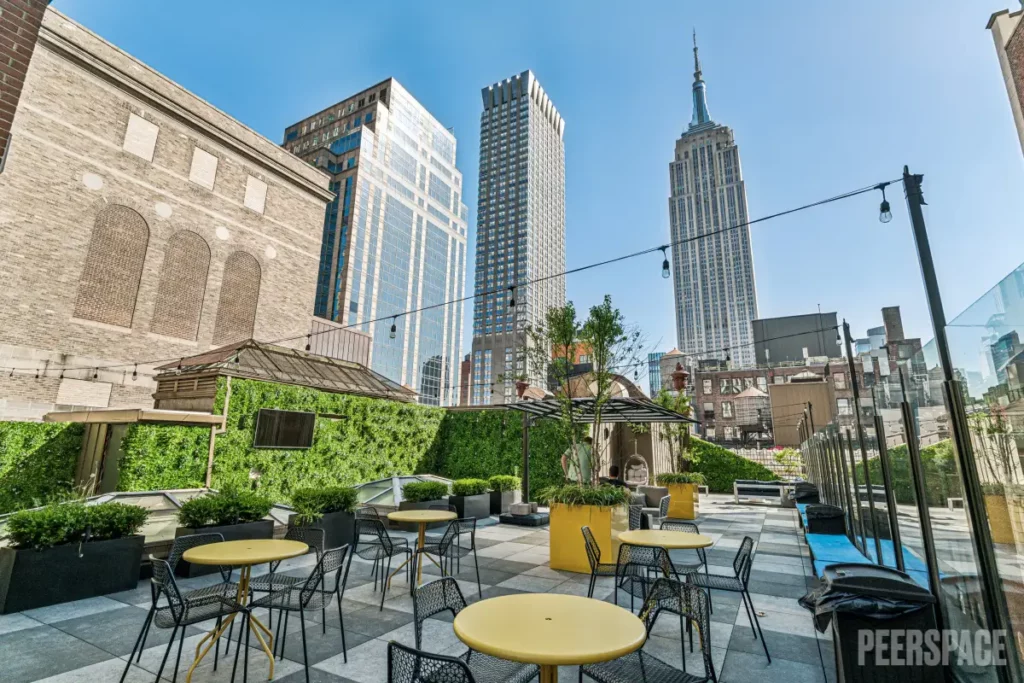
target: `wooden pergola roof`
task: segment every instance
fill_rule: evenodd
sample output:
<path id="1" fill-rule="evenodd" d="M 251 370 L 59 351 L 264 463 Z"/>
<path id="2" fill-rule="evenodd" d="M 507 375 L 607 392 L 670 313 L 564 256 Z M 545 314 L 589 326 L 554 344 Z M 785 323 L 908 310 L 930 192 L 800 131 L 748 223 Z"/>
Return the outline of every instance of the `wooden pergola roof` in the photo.
<path id="1" fill-rule="evenodd" d="M 699 424 L 699 421 L 661 406 L 645 398 L 620 397 L 609 399 L 599 406 L 597 400 L 591 397 L 571 399 L 574 420 L 581 424 L 591 424 L 595 422 L 597 410 L 600 408 L 602 423 L 686 423 Z M 556 399 L 547 399 L 538 401 L 521 401 L 507 405 L 507 409 L 520 411 L 539 418 L 560 418 L 563 414 L 563 401 Z"/>

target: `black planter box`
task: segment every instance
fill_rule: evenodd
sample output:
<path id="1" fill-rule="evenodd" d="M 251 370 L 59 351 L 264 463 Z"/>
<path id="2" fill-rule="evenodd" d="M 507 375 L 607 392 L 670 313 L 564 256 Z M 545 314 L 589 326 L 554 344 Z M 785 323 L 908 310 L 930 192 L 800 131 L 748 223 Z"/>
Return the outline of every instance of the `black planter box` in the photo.
<path id="1" fill-rule="evenodd" d="M 521 491 L 517 490 L 503 492 L 499 491 L 492 491 L 489 493 L 490 499 L 490 515 L 500 515 L 509 512 L 510 505 L 521 502 Z"/>
<path id="2" fill-rule="evenodd" d="M 323 529 L 325 533 L 325 549 L 334 549 L 353 542 L 354 534 L 355 518 L 353 513 L 344 511 L 325 513 L 321 518 L 311 524 L 305 525 L 298 521 L 297 515 L 292 515 L 289 519 L 289 527 L 306 526 Z"/>
<path id="3" fill-rule="evenodd" d="M 402 501 L 399 505 L 399 511 L 410 510 L 425 510 L 432 509 L 438 506 L 444 506 L 446 510 L 449 503 L 449 499 L 438 499 L 429 501 L 417 502 Z M 419 525 L 411 523 L 394 524 L 395 528 L 405 531 L 418 531 Z M 428 529 L 446 528 L 449 522 L 444 521 L 440 522 L 430 523 L 425 526 Z"/>
<path id="4" fill-rule="evenodd" d="M 221 533 L 225 541 L 257 539 L 269 539 L 273 537 L 274 524 L 273 520 L 258 520 L 260 521 L 232 525 L 205 527 L 198 529 L 193 529 L 178 527 L 175 532 L 175 538 L 182 536 L 200 533 Z M 180 577 L 191 578 L 219 572 L 219 567 L 211 565 L 194 565 L 181 559 L 175 569 L 175 574 Z"/>
<path id="5" fill-rule="evenodd" d="M 457 496 L 453 495 L 449 497 L 449 503 L 454 506 L 460 519 L 483 519 L 490 516 L 491 501 L 489 492 L 468 496 Z"/>
<path id="6" fill-rule="evenodd" d="M 0 548 L 0 614 L 4 614 L 133 589 L 138 585 L 144 541 L 144 536 L 136 535 L 124 538 L 58 546 L 41 550 Z"/>

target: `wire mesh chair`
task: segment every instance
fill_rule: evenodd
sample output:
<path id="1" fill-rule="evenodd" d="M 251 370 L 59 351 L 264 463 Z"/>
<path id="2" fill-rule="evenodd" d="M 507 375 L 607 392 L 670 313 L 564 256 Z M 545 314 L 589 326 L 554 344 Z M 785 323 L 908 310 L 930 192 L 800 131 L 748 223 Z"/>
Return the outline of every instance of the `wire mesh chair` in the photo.
<path id="1" fill-rule="evenodd" d="M 591 575 L 587 597 L 592 599 L 595 588 L 598 576 L 616 576 L 617 565 L 609 563 L 601 563 L 601 549 L 588 525 L 581 528 L 585 543 L 585 547 L 591 571 Z"/>
<path id="2" fill-rule="evenodd" d="M 309 683 L 309 667 L 304 616 L 305 612 L 320 610 L 323 614 L 336 595 L 338 604 L 338 613 L 342 639 L 343 659 L 347 664 L 347 650 L 342 609 L 342 600 L 350 563 L 345 562 L 350 549 L 349 544 L 323 552 L 310 574 L 301 583 L 284 587 L 255 600 L 251 603 L 250 608 L 264 607 L 271 611 L 276 609 L 282 612 L 278 620 L 278 633 L 274 639 L 280 650 L 280 656 L 283 660 L 287 635 L 287 620 L 290 613 L 295 612 L 299 614 L 302 637 L 302 642 L 306 681 Z M 327 589 L 331 573 L 335 576 L 333 588 Z"/>
<path id="3" fill-rule="evenodd" d="M 614 604 L 618 604 L 618 589 L 625 588 L 630 595 L 631 612 L 634 608 L 634 597 L 646 600 L 648 589 L 655 579 L 651 576 L 657 572 L 667 577 L 675 575 L 668 553 L 664 548 L 644 546 L 622 543 L 620 547 L 616 567 L 615 593 Z"/>
<path id="4" fill-rule="evenodd" d="M 704 548 L 696 548 L 695 551 L 679 550 L 669 553 L 674 568 L 678 574 L 686 574 L 699 571 L 702 566 L 708 574 L 706 553 Z M 671 521 L 661 524 L 661 530 L 698 534 L 700 529 L 696 523 Z"/>
<path id="5" fill-rule="evenodd" d="M 734 577 L 718 574 L 703 575 L 699 573 L 687 574 L 687 582 L 691 584 L 708 590 L 712 589 L 740 593 L 755 638 L 760 638 L 765 653 L 769 663 L 771 659 L 748 588 L 749 578 L 752 562 L 753 540 L 748 536 L 743 538 L 733 562 Z"/>
<path id="6" fill-rule="evenodd" d="M 643 510 L 642 506 L 636 505 L 629 505 L 629 530 L 639 530 L 642 526 Z"/>
<path id="7" fill-rule="evenodd" d="M 482 592 L 479 571 L 478 557 L 476 551 L 475 540 L 476 518 L 451 520 L 443 536 L 434 543 L 431 538 L 425 541 L 423 548 L 415 548 L 416 562 L 420 562 L 419 553 L 437 556 L 443 577 L 452 574 L 452 562 L 473 553 L 478 587 L 478 599 Z M 469 545 L 463 545 L 464 536 L 469 536 Z"/>
<path id="8" fill-rule="evenodd" d="M 700 683 L 704 681 L 718 681 L 711 656 L 710 623 L 707 595 L 700 589 L 671 579 L 661 578 L 654 582 L 640 614 L 649 635 L 659 615 L 665 610 L 679 615 L 698 632 L 704 670 L 703 675 L 686 673 L 685 652 L 682 671 L 641 649 L 612 661 L 580 666 L 579 680 L 582 681 L 585 674 L 599 683 L 620 683 L 624 681 L 636 681 L 642 683 Z"/>
<path id="9" fill-rule="evenodd" d="M 476 683 L 473 675 L 464 661 L 453 657 L 422 652 L 391 641 L 388 646 L 388 683 L 421 683 L 429 681 L 431 683 Z"/>
<path id="10" fill-rule="evenodd" d="M 355 511 L 355 519 L 380 519 L 380 515 L 376 508 L 370 505 L 365 505 L 357 508 Z"/>
<path id="11" fill-rule="evenodd" d="M 135 642 L 120 680 L 123 683 L 137 652 L 141 656 L 145 638 L 151 625 L 172 629 L 165 653 L 156 676 L 159 681 L 176 637 L 180 629 L 177 654 L 172 681 L 176 681 L 187 627 L 208 620 L 217 619 L 217 633 L 222 630 L 222 618 L 241 613 L 246 622 L 242 627 L 246 634 L 246 643 L 243 670 L 243 681 L 247 675 L 249 631 L 248 627 L 249 610 L 234 599 L 216 593 L 200 594 L 196 591 L 182 593 L 178 588 L 171 565 L 168 561 L 151 557 L 153 572 L 151 580 L 152 607 Z M 237 669 L 239 646 L 236 650 L 232 680 Z M 204 655 L 214 644 L 207 642 Z M 166 605 L 160 606 L 161 597 Z"/>
<path id="12" fill-rule="evenodd" d="M 423 624 L 426 619 L 443 612 L 450 612 L 454 618 L 466 607 L 466 602 L 456 580 L 450 576 L 423 585 L 417 588 L 414 595 L 414 610 L 415 640 L 417 651 L 423 648 Z M 456 658 L 466 664 L 474 679 L 491 683 L 528 683 L 539 675 L 539 666 L 526 664 L 501 659 L 469 649 Z M 434 681 L 433 677 L 421 679 Z"/>
<path id="13" fill-rule="evenodd" d="M 216 532 L 211 532 L 181 536 L 174 539 L 166 561 L 171 568 L 172 574 L 176 570 L 185 552 L 190 549 L 196 547 L 225 541 L 223 535 Z M 193 599 L 213 595 L 221 595 L 231 598 L 237 598 L 238 590 L 238 583 L 231 581 L 233 569 L 224 565 L 217 568 L 221 574 L 222 582 L 183 592 L 182 597 L 186 599 Z M 152 613 L 157 609 L 156 600 L 153 600 L 143 633 L 137 661 L 140 661 L 148 636 L 148 629 L 151 622 Z M 228 638 L 225 642 L 225 654 L 229 645 L 234 624 L 232 623 Z M 219 657 L 220 641 L 216 643 L 215 658 L 215 666 Z"/>
<path id="14" fill-rule="evenodd" d="M 270 563 L 268 573 L 251 579 L 249 585 L 252 592 L 272 592 L 287 586 L 296 585 L 305 581 L 305 577 L 299 577 L 275 574 L 282 561 L 278 560 Z M 325 530 L 314 527 L 302 526 L 289 528 L 284 539 L 297 541 L 307 544 L 315 554 L 317 562 L 325 549 Z M 325 612 L 322 616 L 323 632 L 326 633 L 326 617 Z M 269 627 L 273 630 L 272 611 L 271 613 Z"/>
<path id="15" fill-rule="evenodd" d="M 387 588 L 387 578 L 390 573 L 392 558 L 396 555 L 411 556 L 412 550 L 405 538 L 391 538 L 384 524 L 380 519 L 358 518 L 355 521 L 355 542 L 354 553 L 363 559 L 373 562 L 374 591 L 380 583 L 381 595 L 380 611 L 382 611 Z M 407 580 L 411 583 L 410 562 L 406 566 Z M 384 559 L 388 560 L 385 569 Z"/>

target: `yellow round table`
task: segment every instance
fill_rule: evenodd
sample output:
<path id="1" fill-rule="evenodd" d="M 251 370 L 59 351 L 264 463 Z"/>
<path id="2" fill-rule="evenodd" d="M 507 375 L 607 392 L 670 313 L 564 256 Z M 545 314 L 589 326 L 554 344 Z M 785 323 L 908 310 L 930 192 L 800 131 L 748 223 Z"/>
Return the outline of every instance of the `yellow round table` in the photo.
<path id="1" fill-rule="evenodd" d="M 391 521 L 403 523 L 414 523 L 418 525 L 418 548 L 423 549 L 425 541 L 426 526 L 431 523 L 454 520 L 458 518 L 455 512 L 440 510 L 406 510 L 388 513 L 387 517 Z M 391 578 L 401 570 L 415 555 L 413 555 L 394 570 L 388 578 L 387 586 L 390 586 Z M 417 570 L 416 585 L 420 585 L 422 581 L 422 561 L 417 561 L 416 566 Z M 428 557 L 433 562 L 434 560 L 424 553 L 420 553 Z"/>
<path id="2" fill-rule="evenodd" d="M 238 567 L 240 571 L 236 601 L 244 605 L 248 601 L 251 566 L 295 557 L 305 554 L 310 549 L 307 544 L 298 541 L 266 539 L 253 539 L 213 543 L 188 549 L 181 558 L 193 564 Z M 195 669 L 221 636 L 228 628 L 238 613 L 234 613 L 223 620 L 220 627 L 209 632 L 197 644 L 195 658 L 186 676 L 186 683 L 190 683 Z M 253 615 L 249 621 L 249 626 L 270 661 L 268 681 L 274 677 L 274 657 L 271 646 L 273 641 L 270 630 Z M 267 635 L 265 641 L 260 630 Z"/>
<path id="3" fill-rule="evenodd" d="M 626 609 L 601 601 L 577 596 L 545 593 L 528 593 L 500 597 L 479 601 L 462 610 L 454 620 L 454 631 L 461 641 L 476 651 L 508 660 L 540 666 L 540 683 L 557 683 L 559 665 L 581 665 L 612 660 L 639 649 L 646 639 L 646 630 L 641 620 Z"/>
<path id="4" fill-rule="evenodd" d="M 659 547 L 667 549 L 692 549 L 705 548 L 713 545 L 713 541 L 709 536 L 679 531 L 647 530 L 633 530 L 620 533 L 618 538 L 623 543 L 634 545 L 652 547 Z"/>

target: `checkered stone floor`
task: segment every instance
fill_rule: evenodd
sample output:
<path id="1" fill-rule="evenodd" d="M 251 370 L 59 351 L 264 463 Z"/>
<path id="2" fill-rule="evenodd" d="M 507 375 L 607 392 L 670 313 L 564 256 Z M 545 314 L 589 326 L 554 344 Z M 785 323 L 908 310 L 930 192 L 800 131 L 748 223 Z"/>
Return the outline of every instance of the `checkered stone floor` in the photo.
<path id="1" fill-rule="evenodd" d="M 730 574 L 734 555 L 744 535 L 757 542 L 749 587 L 772 658 L 769 666 L 737 595 L 714 590 L 711 636 L 713 660 L 720 681 L 731 683 L 823 683 L 835 680 L 831 639 L 814 631 L 810 614 L 796 602 L 815 582 L 794 509 L 732 504 L 730 496 L 703 496 L 699 528 L 716 541 L 708 553 L 709 571 Z M 7 683 L 102 683 L 118 681 L 144 619 L 151 598 L 147 581 L 131 591 L 0 617 L 0 679 Z M 404 574 L 397 576 L 380 612 L 380 593 L 374 591 L 369 564 L 356 559 L 352 566 L 343 603 L 348 662 L 344 663 L 336 604 L 326 610 L 326 635 L 321 613 L 306 614 L 307 646 L 313 683 L 381 683 L 386 680 L 386 651 L 388 640 L 414 645 L 412 604 Z M 497 525 L 478 529 L 479 571 L 483 598 L 526 592 L 547 592 L 586 595 L 589 576 L 549 569 L 548 531 Z M 275 682 L 298 683 L 304 681 L 299 618 L 294 615 L 288 620 L 284 659 L 276 661 Z M 678 620 L 661 618 L 645 647 L 667 662 L 680 667 L 682 658 Z M 131 666 L 127 682 L 153 681 L 170 632 L 153 628 L 139 664 Z M 446 654 L 460 654 L 465 648 L 455 636 L 448 619 L 430 620 L 425 626 L 425 649 Z M 229 659 L 222 657 L 215 673 L 211 656 L 196 671 L 194 683 L 229 681 L 234 648 Z M 468 602 L 479 599 L 472 557 L 463 559 L 457 577 Z M 249 681 L 266 681 L 269 663 L 252 638 L 249 662 Z M 187 630 L 178 680 L 182 681 L 205 625 Z M 613 580 L 599 579 L 594 598 L 613 602 Z M 288 561 L 287 572 L 299 576 L 309 572 L 311 556 Z M 688 672 L 703 670 L 699 652 L 686 653 Z M 216 576 L 181 581 L 187 590 L 216 580 Z M 564 667 L 559 678 L 570 683 L 578 680 L 575 667 Z M 629 608 L 629 596 L 620 590 L 619 603 Z M 423 572 L 436 576 L 438 570 L 428 563 Z M 173 673 L 172 661 L 163 674 L 169 682 Z M 266 623 L 266 613 L 256 613 Z"/>

